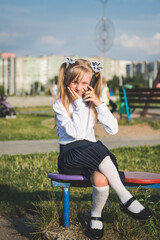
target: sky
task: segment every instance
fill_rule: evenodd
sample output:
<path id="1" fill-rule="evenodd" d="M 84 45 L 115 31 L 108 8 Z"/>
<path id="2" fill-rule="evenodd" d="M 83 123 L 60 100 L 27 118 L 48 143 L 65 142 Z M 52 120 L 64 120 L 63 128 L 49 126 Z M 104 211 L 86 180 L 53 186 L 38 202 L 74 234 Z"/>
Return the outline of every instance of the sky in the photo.
<path id="1" fill-rule="evenodd" d="M 61 56 L 72 56 L 77 55 L 82 57 L 99 56 L 104 56 L 103 49 L 101 42 L 102 33 L 101 29 L 104 12 L 106 16 L 109 30 L 108 39 L 113 35 L 111 47 L 107 39 L 107 47 L 110 47 L 105 54 L 108 58 L 123 60 L 154 61 L 160 59 L 160 0 L 107 0 L 105 12 L 104 5 L 105 0 L 0 0 L 0 51 L 16 53 L 17 56 L 24 56 L 29 55 L 38 56 L 54 54 Z"/>

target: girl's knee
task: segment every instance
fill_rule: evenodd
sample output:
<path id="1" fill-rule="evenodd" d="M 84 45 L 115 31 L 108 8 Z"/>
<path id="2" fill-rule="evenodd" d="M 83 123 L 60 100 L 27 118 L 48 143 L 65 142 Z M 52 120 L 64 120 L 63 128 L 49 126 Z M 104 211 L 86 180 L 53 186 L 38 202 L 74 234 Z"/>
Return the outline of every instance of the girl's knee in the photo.
<path id="1" fill-rule="evenodd" d="M 106 177 L 101 173 L 97 171 L 95 171 L 91 177 L 91 182 L 94 186 L 99 187 L 104 187 L 108 185 L 108 181 Z"/>

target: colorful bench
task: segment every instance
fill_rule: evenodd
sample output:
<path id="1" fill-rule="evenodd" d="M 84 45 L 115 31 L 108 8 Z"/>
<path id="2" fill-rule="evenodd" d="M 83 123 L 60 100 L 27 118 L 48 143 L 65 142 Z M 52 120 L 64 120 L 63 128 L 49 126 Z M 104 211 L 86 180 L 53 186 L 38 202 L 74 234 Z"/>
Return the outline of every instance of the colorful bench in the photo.
<path id="1" fill-rule="evenodd" d="M 69 187 L 89 187 L 92 185 L 91 184 L 87 178 L 83 176 L 77 175 L 66 175 L 55 173 L 49 173 L 48 176 L 51 180 L 51 183 L 53 187 L 62 187 L 63 189 L 63 205 L 64 223 L 64 227 L 69 227 L 70 225 L 70 216 L 69 197 Z M 129 172 L 125 171 L 124 173 L 125 177 L 125 184 L 123 184 L 127 187 L 131 187 L 150 188 L 160 188 L 160 174 L 155 173 L 143 172 Z"/>

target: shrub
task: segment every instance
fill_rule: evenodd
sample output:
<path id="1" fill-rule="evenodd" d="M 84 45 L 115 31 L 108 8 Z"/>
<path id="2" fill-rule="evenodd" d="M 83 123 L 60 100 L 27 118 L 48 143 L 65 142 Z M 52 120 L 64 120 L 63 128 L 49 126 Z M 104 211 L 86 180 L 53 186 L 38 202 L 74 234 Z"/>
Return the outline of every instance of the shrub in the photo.
<path id="1" fill-rule="evenodd" d="M 5 94 L 5 90 L 3 85 L 0 85 L 0 95 L 2 98 Z"/>

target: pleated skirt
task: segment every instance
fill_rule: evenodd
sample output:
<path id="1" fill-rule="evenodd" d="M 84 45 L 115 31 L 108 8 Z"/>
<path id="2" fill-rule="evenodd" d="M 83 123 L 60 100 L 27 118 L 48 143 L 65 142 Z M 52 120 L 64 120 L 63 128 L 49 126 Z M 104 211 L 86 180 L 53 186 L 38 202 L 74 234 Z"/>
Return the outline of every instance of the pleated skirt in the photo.
<path id="1" fill-rule="evenodd" d="M 58 169 L 59 173 L 63 174 L 74 175 L 82 175 L 86 177 L 90 180 L 90 178 L 94 172 L 94 171 L 98 171 L 98 167 L 103 160 L 106 156 L 109 156 L 116 167 L 119 174 L 122 182 L 124 182 L 124 173 L 119 171 L 118 165 L 117 162 L 115 155 L 111 153 L 107 147 L 100 141 L 95 142 L 91 142 L 86 140 L 82 140 L 64 145 L 60 145 L 60 154 L 58 158 Z"/>

